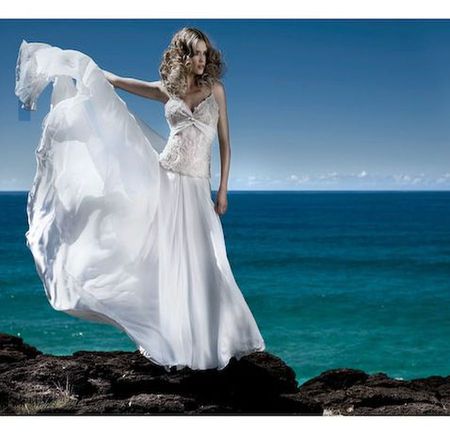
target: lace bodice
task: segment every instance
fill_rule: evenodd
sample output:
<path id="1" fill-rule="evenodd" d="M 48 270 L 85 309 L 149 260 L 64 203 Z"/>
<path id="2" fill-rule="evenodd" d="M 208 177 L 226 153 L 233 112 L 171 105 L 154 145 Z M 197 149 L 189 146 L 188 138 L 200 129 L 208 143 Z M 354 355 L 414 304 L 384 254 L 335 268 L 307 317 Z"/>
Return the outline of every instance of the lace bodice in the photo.
<path id="1" fill-rule="evenodd" d="M 210 178 L 211 174 L 210 166 L 211 160 L 211 146 L 217 132 L 216 128 L 219 115 L 218 105 L 212 93 L 200 102 L 192 111 L 182 99 L 178 97 L 172 97 L 165 103 L 165 116 L 170 128 L 170 134 L 166 145 L 159 157 L 160 163 L 164 168 L 190 176 Z"/>

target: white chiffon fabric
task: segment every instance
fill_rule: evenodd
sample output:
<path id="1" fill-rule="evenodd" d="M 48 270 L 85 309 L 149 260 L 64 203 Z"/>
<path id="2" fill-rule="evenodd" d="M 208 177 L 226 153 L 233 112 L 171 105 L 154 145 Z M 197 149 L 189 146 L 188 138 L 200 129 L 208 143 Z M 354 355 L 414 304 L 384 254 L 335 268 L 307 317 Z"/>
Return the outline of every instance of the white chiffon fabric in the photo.
<path id="1" fill-rule="evenodd" d="M 234 278 L 227 256 L 221 221 L 214 209 L 209 176 L 210 151 L 218 108 L 212 95 L 191 112 L 183 100 L 171 99 L 165 106 L 165 114 L 172 132 L 167 142 L 131 111 L 106 79 L 103 72 L 90 57 L 76 50 L 65 50 L 43 43 L 30 43 L 22 40 L 17 60 L 15 93 L 26 110 L 36 110 L 38 97 L 52 81 L 51 107 L 42 124 L 42 135 L 36 151 L 37 171 L 27 200 L 28 230 L 25 235 L 51 307 L 79 318 L 113 325 L 126 333 L 145 357 L 164 368 L 223 369 L 232 357 L 238 359 L 253 352 L 265 350 L 265 344 L 254 318 Z M 156 150 L 165 146 L 161 154 Z"/>

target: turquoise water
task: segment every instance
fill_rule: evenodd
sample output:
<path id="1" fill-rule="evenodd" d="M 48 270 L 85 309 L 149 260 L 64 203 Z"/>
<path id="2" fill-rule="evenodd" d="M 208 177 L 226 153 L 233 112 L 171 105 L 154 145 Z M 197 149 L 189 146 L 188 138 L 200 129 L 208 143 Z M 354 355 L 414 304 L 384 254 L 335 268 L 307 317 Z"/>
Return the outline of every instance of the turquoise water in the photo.
<path id="1" fill-rule="evenodd" d="M 279 356 L 295 370 L 300 384 L 327 369 L 341 367 L 359 368 L 369 373 L 382 371 L 393 377 L 408 379 L 425 376 L 450 374 L 450 310 L 450 192 L 229 192 L 229 210 L 222 218 L 229 259 L 237 281 L 255 317 L 265 339 L 268 351 Z M 21 336 L 27 342 L 48 353 L 69 354 L 77 350 L 135 350 L 134 345 L 126 335 L 113 327 L 79 320 L 51 309 L 23 236 L 27 229 L 26 192 L 0 193 L 0 331 Z"/>

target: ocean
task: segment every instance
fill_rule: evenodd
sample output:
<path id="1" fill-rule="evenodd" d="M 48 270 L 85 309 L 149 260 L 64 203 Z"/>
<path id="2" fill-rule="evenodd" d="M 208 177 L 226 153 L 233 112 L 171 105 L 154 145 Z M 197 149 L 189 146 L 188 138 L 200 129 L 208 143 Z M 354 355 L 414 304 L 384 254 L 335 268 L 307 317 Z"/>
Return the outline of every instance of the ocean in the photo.
<path id="1" fill-rule="evenodd" d="M 277 355 L 295 370 L 299 384 L 331 368 L 356 368 L 371 373 L 383 372 L 392 377 L 404 379 L 450 374 L 450 192 L 342 191 L 256 192 L 231 191 L 228 197 L 228 212 L 221 217 L 230 263 L 237 282 L 255 317 L 267 346 L 266 351 Z M 48 303 L 31 254 L 25 244 L 27 192 L 0 192 L 0 331 L 19 336 L 45 353 L 61 355 L 80 350 L 136 350 L 133 342 L 122 332 L 112 326 L 83 321 L 54 310 Z"/>

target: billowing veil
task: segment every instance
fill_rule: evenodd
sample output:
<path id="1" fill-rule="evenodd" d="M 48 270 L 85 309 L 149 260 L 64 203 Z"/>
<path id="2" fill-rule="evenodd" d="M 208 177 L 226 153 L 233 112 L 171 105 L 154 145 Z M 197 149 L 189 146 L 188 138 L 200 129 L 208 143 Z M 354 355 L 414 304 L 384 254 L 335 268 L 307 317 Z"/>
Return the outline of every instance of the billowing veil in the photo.
<path id="1" fill-rule="evenodd" d="M 161 149 L 165 140 L 129 110 L 107 79 L 102 71 L 90 57 L 76 50 L 65 50 L 43 43 L 29 43 L 23 40 L 20 46 L 16 69 L 15 93 L 22 103 L 22 109 L 36 110 L 36 100 L 49 83 L 53 83 L 50 110 L 42 122 L 42 136 L 36 151 L 37 171 L 28 196 L 27 207 L 29 229 L 26 233 L 26 244 L 31 251 L 51 305 L 56 309 L 84 319 L 114 324 L 120 328 L 127 322 L 122 319 L 139 313 L 130 311 L 139 309 L 138 301 L 127 302 L 127 297 L 135 284 L 136 271 L 152 246 L 147 235 L 155 215 L 160 193 L 160 171 L 157 149 Z M 114 301 L 115 311 L 105 304 Z M 117 319 L 117 306 L 123 318 Z M 150 308 L 142 302 L 141 309 Z M 65 289 L 56 293 L 56 288 Z"/>

